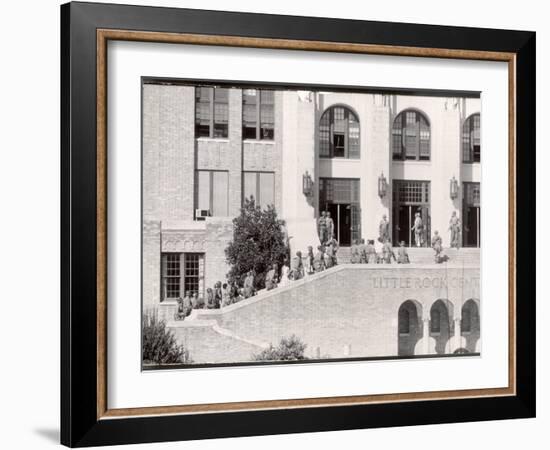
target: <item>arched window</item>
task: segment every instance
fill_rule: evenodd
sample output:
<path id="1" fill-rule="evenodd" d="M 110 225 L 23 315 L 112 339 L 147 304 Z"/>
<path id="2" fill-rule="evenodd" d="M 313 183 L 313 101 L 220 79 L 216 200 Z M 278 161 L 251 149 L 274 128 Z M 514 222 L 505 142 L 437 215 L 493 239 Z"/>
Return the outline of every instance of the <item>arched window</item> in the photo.
<path id="1" fill-rule="evenodd" d="M 478 113 L 470 116 L 466 119 L 463 125 L 462 134 L 463 163 L 471 163 L 480 162 L 480 153 L 481 149 L 480 142 L 480 114 Z"/>
<path id="2" fill-rule="evenodd" d="M 392 151 L 394 160 L 430 160 L 430 126 L 426 117 L 418 111 L 412 110 L 406 110 L 397 115 L 393 123 L 392 132 Z"/>
<path id="3" fill-rule="evenodd" d="M 360 136 L 359 121 L 356 115 L 350 109 L 343 106 L 335 106 L 326 110 L 322 115 L 319 126 L 320 152 L 320 157 L 327 158 L 339 158 L 358 159 L 360 156 Z"/>

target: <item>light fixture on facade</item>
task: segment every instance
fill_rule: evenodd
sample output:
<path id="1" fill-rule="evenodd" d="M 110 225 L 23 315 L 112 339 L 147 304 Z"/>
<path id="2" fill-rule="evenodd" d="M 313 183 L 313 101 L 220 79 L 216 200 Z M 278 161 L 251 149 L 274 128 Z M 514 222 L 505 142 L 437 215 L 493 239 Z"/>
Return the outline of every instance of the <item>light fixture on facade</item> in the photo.
<path id="1" fill-rule="evenodd" d="M 378 194 L 380 198 L 382 198 L 386 196 L 387 192 L 387 181 L 383 173 L 384 172 L 382 172 L 378 179 Z"/>
<path id="2" fill-rule="evenodd" d="M 458 182 L 454 176 L 453 176 L 451 180 L 450 181 L 450 198 L 453 200 L 457 198 L 458 197 L 459 187 Z"/>
<path id="3" fill-rule="evenodd" d="M 306 171 L 303 175 L 303 194 L 307 197 L 309 197 L 313 195 L 313 180 L 311 176 L 308 172 L 307 169 Z"/>

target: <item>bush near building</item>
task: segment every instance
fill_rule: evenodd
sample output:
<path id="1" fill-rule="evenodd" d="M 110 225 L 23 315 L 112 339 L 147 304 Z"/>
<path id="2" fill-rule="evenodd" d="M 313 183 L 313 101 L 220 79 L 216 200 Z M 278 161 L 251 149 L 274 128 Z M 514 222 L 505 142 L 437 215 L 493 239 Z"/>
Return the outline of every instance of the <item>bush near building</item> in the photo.
<path id="1" fill-rule="evenodd" d="M 307 359 L 304 354 L 307 345 L 302 342 L 299 338 L 294 335 L 287 337 L 283 337 L 277 347 L 270 346 L 259 353 L 252 356 L 252 360 L 257 361 L 278 361 L 301 360 Z"/>
<path id="2" fill-rule="evenodd" d="M 285 222 L 279 219 L 273 205 L 268 205 L 264 210 L 257 204 L 252 196 L 245 201 L 239 215 L 233 221 L 234 228 L 233 239 L 229 244 L 225 251 L 227 262 L 231 267 L 227 276 L 230 283 L 235 281 L 241 286 L 248 272 L 252 270 L 255 274 L 255 286 L 256 290 L 265 288 L 265 276 L 275 262 L 280 269 L 289 254 L 288 247 L 284 231 Z"/>
<path id="3" fill-rule="evenodd" d="M 159 365 L 168 364 L 187 364 L 192 363 L 189 353 L 183 346 L 178 344 L 174 335 L 167 329 L 164 321 L 159 321 L 157 315 L 154 311 L 144 312 L 142 319 L 142 359 L 144 364 L 155 364 Z"/>

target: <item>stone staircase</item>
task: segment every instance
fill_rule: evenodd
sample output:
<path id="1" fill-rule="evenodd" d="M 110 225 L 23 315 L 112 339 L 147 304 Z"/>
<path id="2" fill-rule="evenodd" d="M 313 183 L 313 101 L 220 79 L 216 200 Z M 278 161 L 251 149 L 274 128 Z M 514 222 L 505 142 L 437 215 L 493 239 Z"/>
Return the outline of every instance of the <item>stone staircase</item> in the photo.
<path id="1" fill-rule="evenodd" d="M 452 264 L 480 266 L 480 248 L 461 248 L 457 250 L 456 248 L 445 248 L 442 253 L 448 256 L 448 263 Z M 407 249 L 411 264 L 434 264 L 434 251 L 430 248 L 417 248 L 413 247 Z M 339 264 L 347 264 L 351 262 L 351 247 L 341 247 L 338 251 L 337 255 Z M 394 248 L 394 252 L 397 257 L 398 248 Z"/>

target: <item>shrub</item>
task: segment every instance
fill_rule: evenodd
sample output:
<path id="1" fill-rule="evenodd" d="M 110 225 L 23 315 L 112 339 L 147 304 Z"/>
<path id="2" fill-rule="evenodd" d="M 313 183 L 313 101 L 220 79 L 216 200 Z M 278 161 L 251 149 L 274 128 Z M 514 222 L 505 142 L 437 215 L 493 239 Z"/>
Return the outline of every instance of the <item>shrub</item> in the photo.
<path id="1" fill-rule="evenodd" d="M 159 321 L 156 312 L 145 312 L 142 318 L 142 359 L 144 364 L 172 364 L 183 363 L 187 364 L 192 362 L 189 356 L 189 352 L 182 345 L 178 345 L 175 337 L 172 332 L 166 329 L 166 325 L 164 321 Z"/>
<path id="2" fill-rule="evenodd" d="M 240 285 L 249 271 L 254 271 L 255 275 L 254 285 L 257 290 L 265 287 L 265 276 L 267 272 L 276 263 L 280 269 L 289 254 L 286 237 L 284 231 L 284 221 L 278 219 L 276 209 L 270 204 L 264 209 L 255 204 L 253 196 L 245 200 L 244 206 L 241 208 L 240 215 L 233 220 L 234 229 L 233 239 L 225 250 L 227 262 L 231 267 L 227 277 L 230 282 L 236 282 Z"/>
<path id="3" fill-rule="evenodd" d="M 278 361 L 301 360 L 309 359 L 303 355 L 307 346 L 299 338 L 294 335 L 286 338 L 284 336 L 277 347 L 273 347 L 272 344 L 266 349 L 252 356 L 252 360 L 257 361 Z"/>

